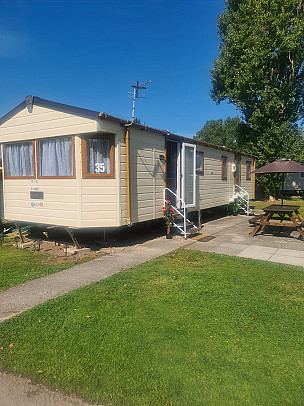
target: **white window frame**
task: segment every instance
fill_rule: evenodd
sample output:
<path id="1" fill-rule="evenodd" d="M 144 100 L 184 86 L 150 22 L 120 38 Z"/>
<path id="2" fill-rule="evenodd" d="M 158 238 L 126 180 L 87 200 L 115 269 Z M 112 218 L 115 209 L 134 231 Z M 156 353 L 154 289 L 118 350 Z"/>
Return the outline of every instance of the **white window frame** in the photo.
<path id="1" fill-rule="evenodd" d="M 181 186 L 182 192 L 182 198 L 185 203 L 185 207 L 187 208 L 191 208 L 196 207 L 196 145 L 194 144 L 186 143 L 182 143 L 182 166 L 181 164 L 182 170 L 182 178 L 181 176 L 182 184 L 182 188 Z M 186 153 L 185 155 L 186 148 L 192 148 L 193 150 L 193 201 L 190 203 L 186 203 L 185 188 L 185 163 Z"/>

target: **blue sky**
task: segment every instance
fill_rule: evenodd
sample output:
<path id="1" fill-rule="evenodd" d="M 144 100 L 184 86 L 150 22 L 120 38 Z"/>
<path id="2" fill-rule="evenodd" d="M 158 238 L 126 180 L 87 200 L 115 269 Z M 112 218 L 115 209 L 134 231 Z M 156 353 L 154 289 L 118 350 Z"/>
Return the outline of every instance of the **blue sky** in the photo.
<path id="1" fill-rule="evenodd" d="M 132 99 L 128 97 L 130 81 L 153 81 L 147 87 L 145 99 L 136 100 L 136 116 L 147 125 L 191 137 L 200 129 L 207 120 L 239 115 L 233 105 L 222 103 L 218 106 L 210 98 L 210 71 L 213 59 L 217 57 L 219 44 L 216 21 L 219 14 L 224 8 L 224 0 L 146 0 L 70 1 L 0 0 L 0 117 L 18 104 L 29 94 L 55 101 L 104 112 L 127 119 L 132 117 Z"/>

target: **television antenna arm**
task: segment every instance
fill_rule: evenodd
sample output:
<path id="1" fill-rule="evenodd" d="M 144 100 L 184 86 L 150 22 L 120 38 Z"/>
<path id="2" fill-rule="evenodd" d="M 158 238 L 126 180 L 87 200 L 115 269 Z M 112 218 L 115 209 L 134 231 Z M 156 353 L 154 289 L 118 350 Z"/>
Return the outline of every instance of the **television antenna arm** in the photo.
<path id="1" fill-rule="evenodd" d="M 146 88 L 145 86 L 150 83 L 151 83 L 151 80 L 144 82 L 137 81 L 131 83 L 137 83 L 134 85 L 130 85 L 133 89 L 133 95 L 132 114 L 132 122 L 134 121 L 135 117 L 135 102 L 136 98 L 144 98 L 145 94 L 141 94 L 140 92 L 141 90 L 145 90 Z"/>

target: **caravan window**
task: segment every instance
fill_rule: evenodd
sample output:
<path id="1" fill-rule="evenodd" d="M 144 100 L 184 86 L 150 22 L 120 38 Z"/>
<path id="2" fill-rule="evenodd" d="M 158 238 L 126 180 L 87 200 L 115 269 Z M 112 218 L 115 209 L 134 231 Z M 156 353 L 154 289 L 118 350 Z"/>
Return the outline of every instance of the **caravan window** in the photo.
<path id="1" fill-rule="evenodd" d="M 223 180 L 227 180 L 227 158 L 226 156 L 222 156 L 222 172 L 221 179 Z"/>
<path id="2" fill-rule="evenodd" d="M 33 142 L 31 141 L 29 142 L 18 142 L 4 145 L 4 168 L 5 178 L 11 177 L 14 178 L 24 177 L 27 178 L 34 178 L 34 165 Z"/>
<path id="3" fill-rule="evenodd" d="M 94 136 L 82 140 L 83 152 L 83 177 L 114 177 L 114 138 L 111 136 Z"/>
<path id="4" fill-rule="evenodd" d="M 202 152 L 197 151 L 196 154 L 196 172 L 202 174 L 204 174 L 204 153 Z"/>
<path id="5" fill-rule="evenodd" d="M 251 180 L 251 161 L 247 161 L 246 164 L 246 180 Z"/>
<path id="6" fill-rule="evenodd" d="M 74 177 L 74 152 L 73 137 L 62 137 L 58 138 L 38 140 L 38 177 Z"/>

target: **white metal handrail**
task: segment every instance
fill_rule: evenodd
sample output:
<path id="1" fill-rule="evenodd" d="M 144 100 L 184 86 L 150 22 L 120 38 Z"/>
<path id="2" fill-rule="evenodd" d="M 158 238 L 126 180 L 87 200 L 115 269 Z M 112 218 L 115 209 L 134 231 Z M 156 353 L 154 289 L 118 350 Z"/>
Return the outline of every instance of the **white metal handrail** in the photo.
<path id="1" fill-rule="evenodd" d="M 183 233 L 185 238 L 187 238 L 187 221 L 190 222 L 187 218 L 186 215 L 186 204 L 184 200 L 182 199 L 177 195 L 170 189 L 168 188 L 164 188 L 164 207 L 167 200 L 166 196 L 166 192 L 168 192 L 175 196 L 180 202 L 182 206 L 183 210 L 184 213 L 183 213 L 174 206 L 173 206 L 171 202 L 171 206 L 173 209 L 175 211 L 181 216 L 183 217 L 184 227 L 183 231 L 176 223 L 175 226 L 179 228 L 179 230 Z"/>
<path id="2" fill-rule="evenodd" d="M 246 209 L 245 211 L 248 216 L 250 212 L 249 203 L 249 194 L 247 190 L 243 188 L 239 185 L 235 184 L 233 189 L 233 193 L 238 199 L 240 201 L 246 205 Z M 241 207 L 244 209 L 245 209 L 245 207 Z M 238 188 L 238 192 L 237 190 Z"/>
<path id="3" fill-rule="evenodd" d="M 234 187 L 234 193 L 236 193 L 236 188 L 238 188 L 238 193 L 242 192 L 243 193 L 249 197 L 249 194 L 247 190 L 243 188 L 239 185 L 235 184 Z"/>

